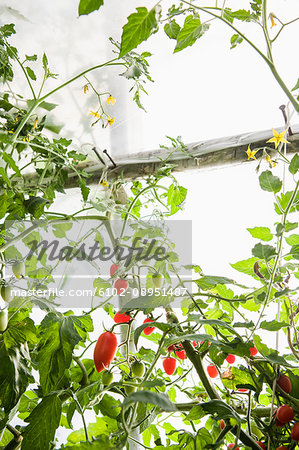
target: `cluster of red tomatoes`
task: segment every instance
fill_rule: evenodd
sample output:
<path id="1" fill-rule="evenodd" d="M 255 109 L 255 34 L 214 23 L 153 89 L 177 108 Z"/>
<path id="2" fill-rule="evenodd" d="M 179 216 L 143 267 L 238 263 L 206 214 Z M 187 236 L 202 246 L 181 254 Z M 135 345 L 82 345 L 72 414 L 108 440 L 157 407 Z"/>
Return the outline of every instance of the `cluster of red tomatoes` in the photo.
<path id="1" fill-rule="evenodd" d="M 207 368 L 207 371 L 210 377 L 212 378 L 216 378 L 218 375 L 218 371 L 215 365 L 214 364 L 210 364 Z M 233 364 L 234 363 L 236 359 L 234 355 L 232 354 L 228 354 L 227 358 L 226 356 L 226 360 L 229 364 Z M 257 348 L 254 346 L 248 350 L 250 350 L 250 352 L 251 356 L 255 356 L 258 352 Z M 244 389 L 239 389 L 240 392 L 244 392 L 248 390 Z"/>
<path id="2" fill-rule="evenodd" d="M 274 423 L 276 427 L 283 427 L 293 421 L 295 415 L 292 407 L 286 404 L 279 407 L 274 413 L 273 417 Z M 277 381 L 277 384 L 282 390 L 289 395 L 292 389 L 292 384 L 290 379 L 286 374 L 281 374 Z M 299 443 L 299 422 L 295 422 L 292 426 L 290 435 L 292 440 Z M 234 444 L 229 444 L 227 449 L 239 450 L 239 447 Z M 267 448 L 266 444 L 260 441 L 255 442 L 264 450 Z M 225 428 L 226 424 L 222 418 L 220 424 L 221 431 Z M 276 448 L 276 450 L 288 450 L 287 446 L 283 445 Z"/>

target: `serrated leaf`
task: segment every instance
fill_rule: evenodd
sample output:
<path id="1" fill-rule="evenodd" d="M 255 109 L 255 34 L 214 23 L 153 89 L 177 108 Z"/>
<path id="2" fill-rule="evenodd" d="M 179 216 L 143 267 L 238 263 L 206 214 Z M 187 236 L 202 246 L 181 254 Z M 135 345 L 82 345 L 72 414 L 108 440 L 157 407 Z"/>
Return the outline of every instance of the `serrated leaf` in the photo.
<path id="1" fill-rule="evenodd" d="M 263 172 L 262 173 L 259 177 L 259 182 L 262 189 L 266 191 L 276 193 L 280 191 L 282 187 L 282 181 L 277 177 L 273 175 L 271 171 L 268 170 Z"/>
<path id="2" fill-rule="evenodd" d="M 252 250 L 252 254 L 256 257 L 260 259 L 265 259 L 263 260 L 267 261 L 272 258 L 276 255 L 276 249 L 272 246 L 268 245 L 264 245 L 259 243 L 260 244 L 256 244 Z"/>
<path id="3" fill-rule="evenodd" d="M 192 46 L 196 41 L 198 39 L 209 29 L 209 25 L 201 23 L 200 17 L 194 17 L 192 14 L 186 17 L 184 24 L 177 37 L 177 43 L 174 52 L 180 51 L 189 46 Z"/>
<path id="4" fill-rule="evenodd" d="M 230 278 L 218 276 L 204 276 L 196 280 L 195 281 L 195 282 L 200 289 L 204 290 L 208 290 L 218 285 L 219 284 L 236 284 L 236 282 Z"/>
<path id="5" fill-rule="evenodd" d="M 257 260 L 258 262 L 258 258 L 253 257 L 246 260 L 239 261 L 235 263 L 231 264 L 230 263 L 231 267 L 240 272 L 251 276 L 254 276 L 254 264 Z"/>
<path id="6" fill-rule="evenodd" d="M 80 341 L 84 341 L 87 336 L 87 332 L 92 330 L 92 323 L 89 316 L 81 316 L 83 317 L 57 315 L 53 313 L 48 313 L 42 322 L 39 329 L 40 342 L 37 354 L 38 368 L 40 375 L 40 382 L 44 394 L 48 394 L 52 390 L 56 389 L 63 378 L 65 370 L 69 368 L 72 361 L 72 354 L 75 347 Z"/>
<path id="7" fill-rule="evenodd" d="M 202 319 L 202 316 L 201 316 L 197 314 L 190 314 L 188 317 L 188 321 L 194 321 L 198 323 L 203 323 L 201 324 L 224 328 L 228 330 L 232 332 L 231 333 L 236 335 L 240 337 L 239 333 L 236 331 L 234 329 L 230 324 L 224 321 L 215 319 Z"/>
<path id="8" fill-rule="evenodd" d="M 273 239 L 273 235 L 268 227 L 255 227 L 253 228 L 247 228 L 247 229 L 252 236 L 254 238 L 256 238 L 265 241 L 270 241 Z"/>
<path id="9" fill-rule="evenodd" d="M 205 416 L 206 414 L 206 412 L 202 409 L 201 405 L 195 405 L 191 410 L 189 414 L 187 415 L 185 419 L 188 420 L 198 420 Z"/>
<path id="10" fill-rule="evenodd" d="M 99 9 L 103 4 L 104 3 L 103 0 L 80 0 L 78 11 L 79 16 L 83 15 L 87 15 L 94 11 Z"/>
<path id="11" fill-rule="evenodd" d="M 277 364 L 282 365 L 288 367 L 292 367 L 284 358 L 279 355 L 277 351 L 270 348 L 266 345 L 262 343 L 260 336 L 255 336 L 254 338 L 254 342 L 256 347 L 263 357 L 269 361 L 273 364 Z"/>
<path id="12" fill-rule="evenodd" d="M 126 397 L 123 403 L 123 408 L 126 409 L 130 404 L 139 402 L 142 403 L 147 403 L 152 404 L 158 406 L 162 410 L 168 412 L 172 412 L 177 410 L 176 405 L 170 401 L 166 395 L 150 391 L 140 391 L 133 393 Z"/>
<path id="13" fill-rule="evenodd" d="M 121 40 L 121 45 L 119 57 L 121 57 L 137 47 L 138 45 L 149 38 L 151 34 L 157 31 L 158 24 L 156 17 L 156 9 L 155 7 L 148 11 L 146 7 L 140 7 L 136 8 L 137 12 L 132 14 L 128 18 L 128 22 L 124 25 Z"/>
<path id="14" fill-rule="evenodd" d="M 7 153 L 3 151 L 1 157 L 2 155 L 3 160 L 11 167 L 18 176 L 21 176 L 20 170 L 19 169 L 15 162 L 15 160 Z"/>
<path id="15" fill-rule="evenodd" d="M 292 255 L 294 259 L 299 260 L 299 244 L 292 246 L 291 251 L 290 249 L 290 254 Z"/>
<path id="16" fill-rule="evenodd" d="M 233 34 L 230 40 L 231 46 L 230 48 L 232 49 L 236 47 L 237 45 L 242 43 L 243 42 L 243 38 L 238 34 Z"/>
<path id="17" fill-rule="evenodd" d="M 23 437 L 22 446 L 22 450 L 30 450 L 35 449 L 44 450 L 48 450 L 52 441 L 54 440 L 55 432 L 59 425 L 61 414 L 61 401 L 56 393 L 43 398 L 43 399 L 37 406 L 26 420 L 29 424 L 22 433 Z"/>
<path id="18" fill-rule="evenodd" d="M 159 329 L 164 332 L 169 330 L 174 326 L 170 324 L 168 324 L 157 322 L 153 322 L 149 323 L 147 322 L 137 327 L 134 331 L 134 343 L 137 348 L 138 341 L 141 334 L 145 328 L 149 327 L 149 326 L 158 328 Z M 123 310 L 120 311 L 124 312 Z"/>
<path id="19" fill-rule="evenodd" d="M 264 320 L 266 321 L 262 321 L 259 327 L 268 331 L 277 331 L 281 329 L 282 328 L 289 326 L 289 324 L 285 322 L 279 322 L 275 320 L 270 321 Z"/>
<path id="20" fill-rule="evenodd" d="M 293 246 L 299 244 L 299 234 L 294 234 L 290 236 L 285 238 L 286 242 L 291 246 Z"/>

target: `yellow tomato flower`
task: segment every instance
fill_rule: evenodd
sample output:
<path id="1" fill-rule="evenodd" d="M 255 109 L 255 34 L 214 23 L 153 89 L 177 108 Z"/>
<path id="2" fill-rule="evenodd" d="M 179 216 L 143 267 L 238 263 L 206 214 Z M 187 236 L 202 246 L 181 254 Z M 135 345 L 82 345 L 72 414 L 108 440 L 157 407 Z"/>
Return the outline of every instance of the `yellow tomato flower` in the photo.
<path id="1" fill-rule="evenodd" d="M 276 162 L 272 161 L 269 155 L 267 155 L 266 158 L 266 162 L 268 162 L 271 168 L 274 168 L 277 164 Z"/>
<path id="2" fill-rule="evenodd" d="M 100 118 L 100 116 L 98 112 L 93 112 L 95 111 L 90 110 L 89 115 L 92 115 L 97 118 Z"/>
<path id="3" fill-rule="evenodd" d="M 11 130 L 8 131 L 9 134 L 13 134 L 15 132 Z"/>
<path id="4" fill-rule="evenodd" d="M 88 89 L 88 85 L 84 85 L 84 86 L 83 90 L 84 88 L 84 94 L 86 94 L 89 88 Z"/>
<path id="5" fill-rule="evenodd" d="M 109 185 L 108 180 L 107 182 L 104 178 L 101 182 L 101 185 L 105 187 L 108 187 Z"/>
<path id="6" fill-rule="evenodd" d="M 35 119 L 35 121 L 33 127 L 34 129 L 37 128 L 38 123 L 38 119 Z"/>
<path id="7" fill-rule="evenodd" d="M 248 148 L 246 152 L 248 157 L 248 161 L 250 159 L 256 159 L 254 155 L 259 151 L 257 150 L 253 150 L 253 152 L 250 148 L 250 146 L 248 146 Z"/>
<path id="8" fill-rule="evenodd" d="M 269 18 L 270 16 L 271 26 L 271 30 L 274 26 L 278 25 L 277 24 L 274 19 L 276 17 L 272 14 L 274 13 L 270 13 L 270 14 Z"/>
<path id="9" fill-rule="evenodd" d="M 266 142 L 273 142 L 275 144 L 275 148 L 277 148 L 278 147 L 280 143 L 289 143 L 285 138 L 284 140 L 284 136 L 287 130 L 284 131 L 280 133 L 279 134 L 276 130 L 272 129 L 273 131 L 273 138 L 270 139 Z"/>
<path id="10" fill-rule="evenodd" d="M 108 106 L 109 104 L 114 105 L 116 101 L 116 100 L 113 96 L 109 95 L 109 96 L 106 101 L 107 101 Z"/>
<path id="11" fill-rule="evenodd" d="M 107 121 L 107 125 L 111 125 L 110 126 L 114 123 L 115 119 L 114 116 L 112 119 L 109 115 L 108 117 Z"/>

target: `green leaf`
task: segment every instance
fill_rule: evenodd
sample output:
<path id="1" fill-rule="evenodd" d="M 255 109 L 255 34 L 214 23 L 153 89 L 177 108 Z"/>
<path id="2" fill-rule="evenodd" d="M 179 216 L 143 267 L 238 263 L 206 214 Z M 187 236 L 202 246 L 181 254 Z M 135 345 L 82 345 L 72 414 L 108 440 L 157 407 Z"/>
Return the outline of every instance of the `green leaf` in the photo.
<path id="1" fill-rule="evenodd" d="M 283 357 L 279 356 L 278 352 L 276 350 L 269 348 L 269 346 L 262 343 L 261 339 L 259 336 L 255 336 L 254 339 L 254 343 L 257 349 L 261 354 L 262 356 L 273 364 L 277 364 L 289 367 L 291 366 Z"/>
<path id="2" fill-rule="evenodd" d="M 271 171 L 268 170 L 263 172 L 262 173 L 259 178 L 259 182 L 262 189 L 266 191 L 276 193 L 280 191 L 282 186 L 282 181 L 277 177 L 273 175 Z"/>
<path id="3" fill-rule="evenodd" d="M 137 47 L 141 43 L 147 40 L 150 36 L 152 34 L 157 31 L 158 27 L 156 16 L 158 11 L 158 7 L 154 7 L 149 12 L 146 7 L 140 7 L 136 8 L 137 12 L 132 14 L 128 18 L 128 22 L 124 25 L 121 40 L 121 45 L 119 57 L 121 57 Z"/>
<path id="4" fill-rule="evenodd" d="M 117 400 L 113 397 L 107 394 L 105 394 L 102 399 L 98 406 L 103 416 L 107 416 L 111 418 L 116 419 L 120 413 L 121 411 L 121 405 L 120 400 Z"/>
<path id="5" fill-rule="evenodd" d="M 26 201 L 25 199 L 24 204 L 28 213 L 32 215 L 33 217 L 38 218 L 44 213 L 44 208 L 46 204 L 50 204 L 48 200 L 41 197 L 30 196 Z"/>
<path id="6" fill-rule="evenodd" d="M 273 235 L 268 227 L 256 227 L 254 228 L 247 228 L 248 232 L 249 231 L 253 238 L 256 238 L 265 241 L 270 241 L 273 239 Z"/>
<path id="7" fill-rule="evenodd" d="M 237 45 L 242 43 L 243 42 L 243 38 L 238 34 L 233 34 L 230 40 L 231 46 L 230 48 L 232 49 L 236 47 Z"/>
<path id="8" fill-rule="evenodd" d="M 29 382 L 33 382 L 33 378 L 28 367 L 28 361 L 30 361 L 29 353 L 26 346 L 22 344 L 7 350 L 3 341 L 0 345 L 0 405 L 4 408 L 5 412 L 9 412 L 18 402 L 21 396 L 27 389 Z"/>
<path id="9" fill-rule="evenodd" d="M 154 322 L 150 323 L 144 323 L 138 327 L 134 330 L 134 343 L 137 348 L 138 341 L 141 334 L 143 330 L 149 326 L 155 327 L 159 329 L 164 332 L 169 330 L 176 325 L 167 324 L 158 322 Z"/>
<path id="10" fill-rule="evenodd" d="M 201 404 L 202 409 L 207 413 L 205 414 L 212 414 L 215 418 L 216 420 L 232 418 L 236 419 L 240 424 L 240 418 L 238 414 L 227 404 L 224 402 L 220 400 L 211 400 L 211 401 L 204 403 Z"/>
<path id="11" fill-rule="evenodd" d="M 174 403 L 172 403 L 166 395 L 150 391 L 144 391 L 140 391 L 133 393 L 126 397 L 123 403 L 123 408 L 126 409 L 130 404 L 138 402 L 143 403 L 147 403 L 155 405 L 161 408 L 161 410 L 168 412 L 176 411 L 177 409 Z"/>
<path id="12" fill-rule="evenodd" d="M 36 335 L 36 331 L 34 323 L 29 317 L 22 318 L 19 314 L 13 316 L 13 319 L 9 321 L 8 327 L 4 333 L 3 332 L 3 337 L 5 345 L 8 350 L 13 347 L 18 345 L 20 343 L 24 343 L 26 342 L 34 344 L 38 342 Z"/>
<path id="13" fill-rule="evenodd" d="M 263 260 L 267 261 L 276 255 L 276 250 L 273 246 L 265 245 L 258 243 L 260 244 L 256 244 L 252 250 L 252 254 L 256 257 L 260 259 L 265 259 Z"/>
<path id="14" fill-rule="evenodd" d="M 246 260 L 239 261 L 230 265 L 236 270 L 242 273 L 252 276 L 254 276 L 254 264 L 257 260 L 258 262 L 258 258 L 253 257 Z"/>
<path id="15" fill-rule="evenodd" d="M 17 165 L 16 164 L 14 159 L 8 154 L 3 151 L 2 153 L 2 157 L 5 162 L 11 167 L 18 176 L 21 176 L 21 174 Z"/>
<path id="16" fill-rule="evenodd" d="M 195 405 L 191 410 L 189 414 L 186 416 L 186 420 L 192 421 L 190 420 L 198 420 L 205 416 L 206 414 L 206 412 L 202 409 L 201 405 Z"/>
<path id="17" fill-rule="evenodd" d="M 0 99 L 0 109 L 3 109 L 5 111 L 10 111 L 14 106 L 14 105 L 7 101 L 8 100 Z"/>
<path id="18" fill-rule="evenodd" d="M 168 206 L 170 206 L 170 215 L 174 214 L 181 209 L 181 205 L 184 201 L 186 197 L 187 193 L 187 189 L 181 186 L 179 186 L 175 184 L 171 184 L 168 190 L 167 203 Z"/>
<path id="19" fill-rule="evenodd" d="M 286 242 L 291 246 L 293 246 L 299 244 L 299 234 L 294 234 L 290 236 L 285 238 Z"/>
<path id="20" fill-rule="evenodd" d="M 40 383 L 45 395 L 51 391 L 58 388 L 63 378 L 65 370 L 69 368 L 72 360 L 72 354 L 75 347 L 78 343 L 85 340 L 87 336 L 87 332 L 92 330 L 92 323 L 89 316 L 81 316 L 83 317 L 57 315 L 53 313 L 49 313 L 42 321 L 39 329 L 40 341 L 37 357 L 39 373 L 40 373 Z"/>
<path id="21" fill-rule="evenodd" d="M 208 325 L 216 327 L 224 328 L 228 330 L 233 334 L 238 335 L 236 336 L 240 337 L 239 333 L 236 331 L 234 329 L 230 324 L 221 320 L 213 319 L 202 319 L 201 315 L 196 314 L 192 314 L 188 316 L 188 321 L 194 321 L 198 323 L 201 323 L 205 325 Z"/>
<path id="22" fill-rule="evenodd" d="M 297 152 L 292 159 L 289 166 L 289 171 L 294 175 L 296 174 L 299 169 L 299 155 Z"/>
<path id="23" fill-rule="evenodd" d="M 94 11 L 99 9 L 103 4 L 103 0 L 80 0 L 78 11 L 79 16 L 83 15 L 87 15 Z"/>
<path id="24" fill-rule="evenodd" d="M 270 321 L 266 321 L 266 320 L 262 322 L 261 321 L 260 328 L 270 331 L 277 331 L 281 329 L 282 328 L 289 326 L 290 325 L 286 322 L 279 322 L 275 320 Z"/>
<path id="25" fill-rule="evenodd" d="M 219 284 L 236 284 L 236 282 L 230 278 L 218 276 L 204 276 L 196 280 L 195 281 L 195 282 L 200 289 L 204 290 L 208 290 L 218 285 Z"/>
<path id="26" fill-rule="evenodd" d="M 165 24 L 164 29 L 165 32 L 170 39 L 177 39 L 177 37 L 181 29 L 180 25 L 174 20 L 171 20 L 171 21 Z"/>
<path id="27" fill-rule="evenodd" d="M 2 26 L 1 25 L 0 30 L 1 34 L 5 37 L 7 37 L 11 36 L 11 35 L 16 33 L 15 28 L 14 30 L 15 25 L 13 24 L 6 24 Z"/>
<path id="28" fill-rule="evenodd" d="M 292 255 L 294 259 L 299 260 L 299 244 L 292 246 L 291 251 L 290 249 L 290 254 Z"/>
<path id="29" fill-rule="evenodd" d="M 50 447 L 50 443 L 54 440 L 55 432 L 59 425 L 61 414 L 61 402 L 56 393 L 43 398 L 43 399 L 37 406 L 26 420 L 29 424 L 22 433 L 23 437 L 22 446 L 22 450 L 33 450 L 31 449 L 48 450 Z"/>
<path id="30" fill-rule="evenodd" d="M 192 46 L 196 41 L 198 39 L 209 29 L 209 25 L 205 24 L 201 24 L 201 21 L 199 17 L 194 17 L 192 14 L 186 17 L 183 28 L 180 31 L 177 37 L 177 43 L 174 52 L 180 51 L 189 46 Z"/>
<path id="31" fill-rule="evenodd" d="M 34 71 L 29 67 L 25 67 L 26 71 L 28 75 L 32 80 L 36 81 L 36 79 L 37 79 Z"/>

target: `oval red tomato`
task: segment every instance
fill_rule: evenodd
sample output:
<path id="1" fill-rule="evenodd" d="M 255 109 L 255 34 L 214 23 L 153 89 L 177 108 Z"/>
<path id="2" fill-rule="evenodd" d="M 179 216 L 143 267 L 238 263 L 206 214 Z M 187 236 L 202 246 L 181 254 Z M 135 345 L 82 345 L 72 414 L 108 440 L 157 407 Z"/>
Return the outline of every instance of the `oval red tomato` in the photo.
<path id="1" fill-rule="evenodd" d="M 230 354 L 226 357 L 226 361 L 230 364 L 233 364 L 234 363 L 236 358 L 235 357 L 234 355 Z"/>
<path id="2" fill-rule="evenodd" d="M 240 392 L 248 392 L 248 389 L 240 388 L 237 390 Z"/>
<path id="3" fill-rule="evenodd" d="M 192 344 L 195 348 L 197 346 L 197 342 L 196 341 L 192 341 Z"/>
<path id="4" fill-rule="evenodd" d="M 294 413 L 293 408 L 288 405 L 283 405 L 279 407 L 276 414 L 277 419 L 280 423 L 285 424 L 289 422 L 294 419 Z"/>
<path id="5" fill-rule="evenodd" d="M 114 358 L 116 353 L 118 343 L 117 342 L 117 338 L 115 334 L 111 332 L 107 331 L 107 332 L 102 333 L 99 337 L 94 350 L 94 361 L 97 371 L 100 372 L 107 368 Z"/>
<path id="6" fill-rule="evenodd" d="M 155 329 L 155 327 L 146 327 L 143 331 L 144 334 L 146 335 L 150 335 Z M 152 319 L 148 318 L 146 318 L 143 323 L 154 322 Z"/>
<path id="7" fill-rule="evenodd" d="M 287 375 L 283 374 L 282 374 L 277 381 L 277 383 L 283 391 L 284 391 L 289 394 L 291 392 L 292 388 L 292 384 L 290 379 Z"/>
<path id="8" fill-rule="evenodd" d="M 236 445 L 232 443 L 228 445 L 228 449 L 240 450 L 240 448 L 236 446 L 234 446 Z"/>
<path id="9" fill-rule="evenodd" d="M 299 440 L 299 422 L 295 423 L 291 431 L 291 437 L 293 440 L 298 442 Z"/>
<path id="10" fill-rule="evenodd" d="M 255 356 L 258 352 L 257 348 L 255 346 L 249 349 L 251 356 Z"/>
<path id="11" fill-rule="evenodd" d="M 119 265 L 113 264 L 112 264 L 110 268 L 110 277 L 113 277 L 114 274 L 119 267 Z"/>
<path id="12" fill-rule="evenodd" d="M 114 289 L 115 287 L 116 293 L 117 295 L 121 295 L 127 290 L 128 286 L 129 285 L 127 280 L 121 279 L 117 279 L 114 284 Z"/>
<path id="13" fill-rule="evenodd" d="M 175 347 L 175 345 L 173 344 L 169 346 L 167 350 L 168 350 L 169 353 L 173 351 L 174 351 Z"/>
<path id="14" fill-rule="evenodd" d="M 211 364 L 207 367 L 207 371 L 210 377 L 212 378 L 216 378 L 218 375 L 218 371 L 215 365 Z"/>
<path id="15" fill-rule="evenodd" d="M 172 357 L 168 357 L 164 359 L 162 365 L 163 363 L 163 367 L 166 373 L 166 374 L 171 375 L 174 373 L 176 366 L 176 359 Z"/>
<path id="16" fill-rule="evenodd" d="M 226 425 L 224 420 L 222 419 L 221 418 L 220 425 L 221 430 L 223 430 L 224 429 Z"/>
<path id="17" fill-rule="evenodd" d="M 266 450 L 266 448 L 265 444 L 259 441 L 257 441 L 256 444 L 260 446 L 263 450 Z"/>
<path id="18" fill-rule="evenodd" d="M 114 318 L 114 322 L 117 323 L 125 323 L 130 321 L 131 319 L 131 317 L 124 312 L 125 313 L 120 313 L 120 311 L 119 311 L 115 314 Z"/>

